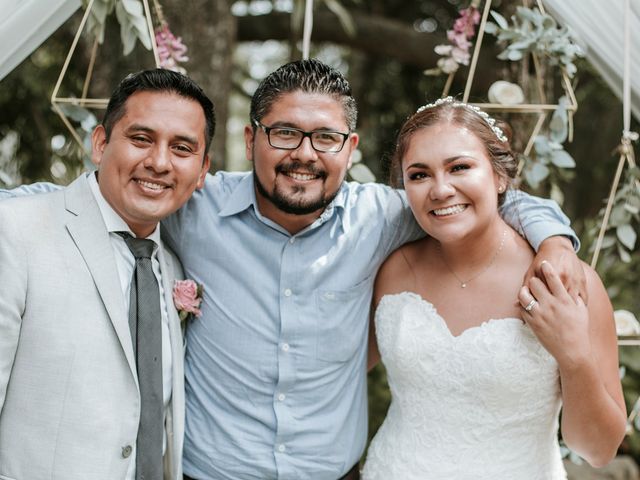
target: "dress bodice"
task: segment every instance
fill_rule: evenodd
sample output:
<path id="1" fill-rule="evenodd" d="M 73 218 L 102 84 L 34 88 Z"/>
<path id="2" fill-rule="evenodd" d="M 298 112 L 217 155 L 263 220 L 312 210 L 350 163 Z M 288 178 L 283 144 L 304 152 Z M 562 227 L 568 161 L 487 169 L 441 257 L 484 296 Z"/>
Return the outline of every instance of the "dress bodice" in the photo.
<path id="1" fill-rule="evenodd" d="M 363 473 L 364 480 L 464 479 L 555 480 L 566 478 L 557 441 L 558 417 L 561 401 L 557 363 L 522 320 L 515 318 L 493 319 L 453 336 L 434 306 L 414 293 L 405 292 L 382 297 L 375 315 L 377 339 L 392 394 L 392 401 L 386 419 L 371 444 Z"/>

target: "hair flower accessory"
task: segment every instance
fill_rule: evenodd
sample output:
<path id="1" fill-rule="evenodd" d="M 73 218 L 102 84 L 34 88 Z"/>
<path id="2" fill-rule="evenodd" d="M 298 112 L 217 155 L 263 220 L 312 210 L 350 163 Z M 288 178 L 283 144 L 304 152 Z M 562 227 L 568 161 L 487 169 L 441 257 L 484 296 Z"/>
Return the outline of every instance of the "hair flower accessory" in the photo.
<path id="1" fill-rule="evenodd" d="M 172 293 L 175 307 L 178 311 L 179 317 L 181 321 L 185 321 L 190 315 L 193 315 L 200 318 L 201 314 L 200 306 L 202 301 L 203 286 L 190 279 L 185 280 L 177 280 L 175 281 Z"/>

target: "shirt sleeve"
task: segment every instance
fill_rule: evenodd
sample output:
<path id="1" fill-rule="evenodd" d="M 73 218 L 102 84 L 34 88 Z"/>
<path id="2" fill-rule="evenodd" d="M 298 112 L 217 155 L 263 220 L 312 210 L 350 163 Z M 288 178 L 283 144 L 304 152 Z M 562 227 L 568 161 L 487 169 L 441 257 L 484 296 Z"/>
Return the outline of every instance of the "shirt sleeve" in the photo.
<path id="1" fill-rule="evenodd" d="M 422 229 L 415 219 L 408 203 L 405 191 L 383 187 L 387 196 L 386 207 L 384 213 L 385 228 L 383 230 L 383 246 L 386 256 L 398 248 L 406 243 L 425 237 L 426 233 Z"/>
<path id="2" fill-rule="evenodd" d="M 518 190 L 513 190 L 508 193 L 500 211 L 505 221 L 524 236 L 537 253 L 542 242 L 549 237 L 559 235 L 568 237 L 572 242 L 575 250 L 578 251 L 580 247 L 580 241 L 571 227 L 568 217 L 564 214 L 555 201 L 530 195 Z"/>
<path id="3" fill-rule="evenodd" d="M 39 182 L 20 186 L 13 189 L 0 189 L 0 200 L 34 194 L 47 193 L 56 191 L 65 187 L 47 182 Z"/>

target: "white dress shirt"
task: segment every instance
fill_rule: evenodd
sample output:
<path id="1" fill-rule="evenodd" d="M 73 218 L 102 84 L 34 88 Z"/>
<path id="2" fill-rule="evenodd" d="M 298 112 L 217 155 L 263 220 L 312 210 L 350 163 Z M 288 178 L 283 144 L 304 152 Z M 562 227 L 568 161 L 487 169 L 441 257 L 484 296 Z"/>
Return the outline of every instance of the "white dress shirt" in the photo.
<path id="1" fill-rule="evenodd" d="M 101 193 L 95 175 L 90 175 L 88 181 L 92 192 L 96 200 L 108 231 L 115 256 L 117 269 L 127 312 L 129 311 L 131 281 L 135 265 L 135 258 L 122 237 L 114 232 L 129 232 L 132 236 L 136 237 L 126 223 L 112 208 Z M 160 303 L 162 319 L 162 350 L 163 396 L 165 415 L 171 398 L 172 386 L 172 361 L 167 309 L 164 297 L 164 292 L 158 256 L 158 252 L 162 245 L 160 234 L 160 225 L 158 225 L 154 232 L 146 238 L 152 240 L 155 244 L 152 256 L 152 269 L 157 279 L 160 291 Z M 135 480 L 136 451 L 135 444 L 135 439 L 132 439 L 133 451 L 130 457 L 131 459 L 125 480 Z M 166 431 L 163 437 L 163 454 L 166 448 Z"/>

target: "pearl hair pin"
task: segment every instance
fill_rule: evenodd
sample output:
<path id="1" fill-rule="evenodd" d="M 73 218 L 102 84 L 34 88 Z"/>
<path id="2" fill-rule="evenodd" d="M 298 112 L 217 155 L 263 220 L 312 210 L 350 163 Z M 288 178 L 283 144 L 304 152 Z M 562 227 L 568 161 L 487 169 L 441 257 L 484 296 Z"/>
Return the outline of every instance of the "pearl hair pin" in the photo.
<path id="1" fill-rule="evenodd" d="M 427 104 L 422 106 L 417 109 L 416 114 L 427 109 L 436 107 L 440 105 L 447 104 L 457 108 L 465 108 L 474 112 L 480 116 L 489 126 L 496 136 L 501 142 L 507 142 L 507 138 L 502 130 L 496 125 L 496 120 L 488 115 L 486 112 L 475 106 L 462 102 L 456 101 L 453 97 L 450 96 L 441 98 L 432 103 Z"/>

